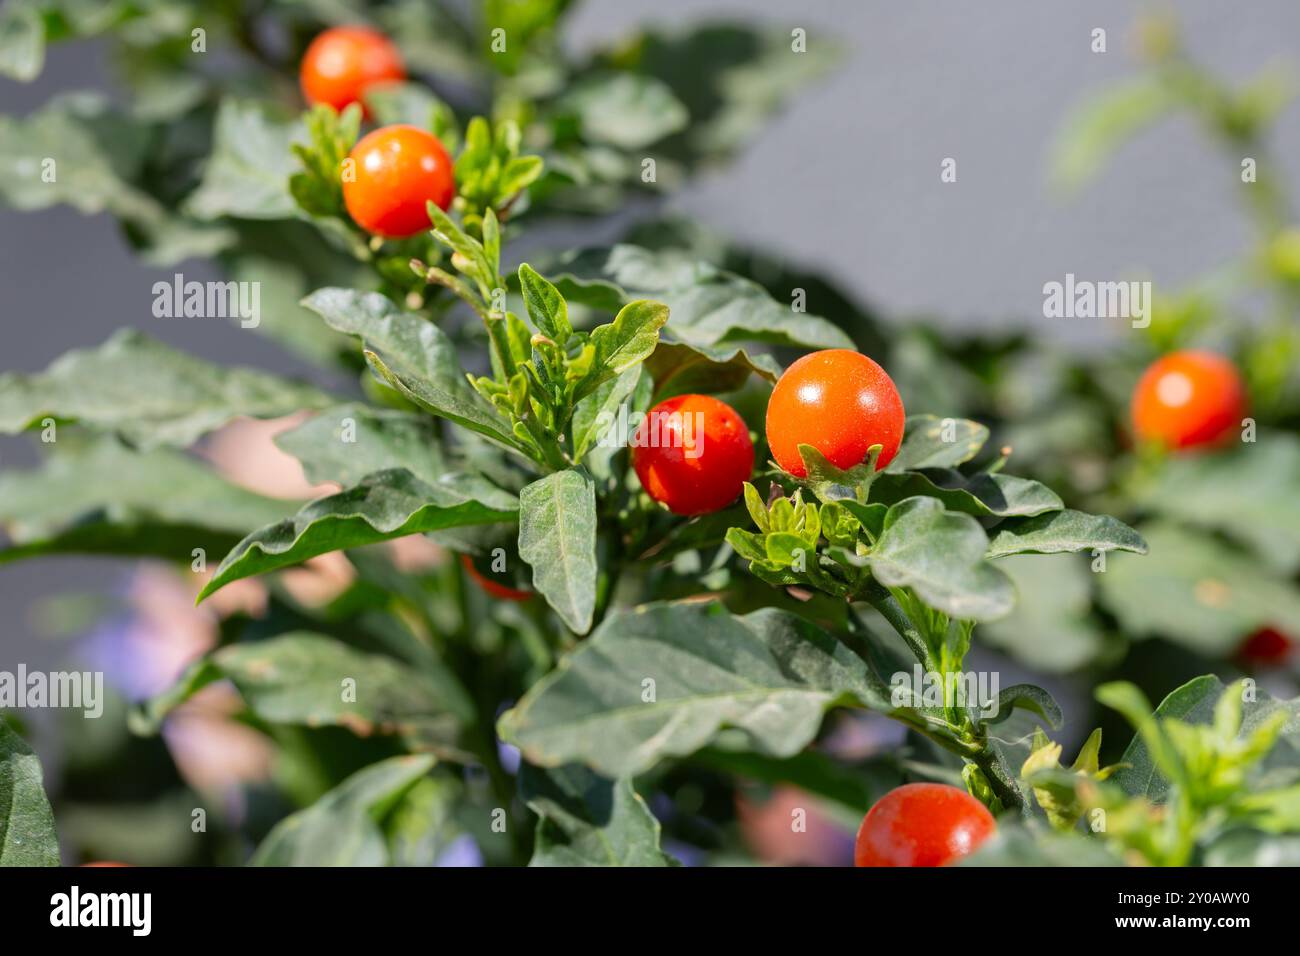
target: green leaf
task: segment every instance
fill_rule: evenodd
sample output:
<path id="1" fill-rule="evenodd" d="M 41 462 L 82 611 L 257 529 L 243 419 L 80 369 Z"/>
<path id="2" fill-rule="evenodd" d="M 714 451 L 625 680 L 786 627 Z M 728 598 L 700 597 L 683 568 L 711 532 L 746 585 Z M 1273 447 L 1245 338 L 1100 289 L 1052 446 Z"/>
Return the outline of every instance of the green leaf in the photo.
<path id="1" fill-rule="evenodd" d="M 330 403 L 330 397 L 314 388 L 253 369 L 225 368 L 183 354 L 132 329 L 120 330 L 97 349 L 72 351 L 55 360 L 46 371 L 34 374 L 8 373 L 0 376 L 0 433 L 11 434 L 41 426 L 45 417 L 117 433 L 133 445 L 146 449 L 161 445 L 189 446 L 198 438 L 240 416 L 264 418 L 280 416 L 306 408 L 320 408 Z"/>
<path id="2" fill-rule="evenodd" d="M 1133 636 L 1160 636 L 1213 657 L 1234 653 L 1249 634 L 1260 627 L 1273 626 L 1292 633 L 1300 633 L 1300 590 L 1257 560 L 1201 532 L 1164 523 L 1143 525 L 1142 532 L 1150 546 L 1150 553 L 1144 557 L 1111 556 L 1105 573 L 1097 576 L 1104 605 L 1115 614 L 1124 630 Z"/>
<path id="3" fill-rule="evenodd" d="M 574 454 L 576 461 L 582 461 L 588 451 L 602 439 L 609 428 L 617 422 L 620 408 L 625 404 L 636 389 L 641 375 L 641 368 L 635 366 L 627 369 L 617 376 L 604 382 L 576 405 L 573 416 Z"/>
<path id="4" fill-rule="evenodd" d="M 1014 603 L 1014 590 L 1009 579 L 1001 571 L 983 559 L 989 541 L 979 523 L 969 515 L 945 511 L 941 502 L 933 498 L 915 497 L 890 506 L 882 532 L 868 556 L 872 573 L 881 583 L 891 587 L 910 587 L 929 605 L 959 619 L 990 620 L 1008 614 Z"/>
<path id="5" fill-rule="evenodd" d="M 1255 551 L 1258 556 L 1283 575 L 1300 568 L 1300 494 L 1300 438 L 1286 433 L 1264 432 L 1256 443 L 1246 444 L 1234 452 L 1209 455 L 1195 455 L 1170 458 L 1153 481 L 1137 487 L 1134 501 L 1146 510 L 1193 525 L 1218 530 Z"/>
<path id="6" fill-rule="evenodd" d="M 1039 482 L 1000 473 L 979 473 L 969 477 L 953 469 L 927 469 L 923 471 L 880 474 L 871 485 L 871 497 L 873 501 L 890 504 L 912 496 L 926 496 L 939 499 L 949 511 L 959 511 L 981 517 L 994 516 L 1031 516 L 1062 509 L 1063 503 L 1058 494 Z"/>
<path id="7" fill-rule="evenodd" d="M 462 690 L 453 685 L 439 686 L 432 678 L 393 658 L 362 652 L 330 637 L 307 632 L 290 632 L 262 641 L 232 644 L 218 650 L 204 662 L 206 670 L 197 681 L 183 681 L 178 692 L 169 692 L 146 707 L 147 722 L 136 726 L 151 730 L 175 707 L 206 683 L 223 677 L 232 681 L 253 713 L 268 723 L 345 727 L 358 735 L 401 734 L 411 746 L 434 746 L 454 741 L 460 722 L 472 719 L 473 706 Z"/>
<path id="8" fill-rule="evenodd" d="M 186 201 L 186 208 L 199 219 L 210 220 L 225 216 L 249 219 L 282 219 L 294 216 L 297 206 L 289 190 L 289 176 L 298 170 L 298 162 L 290 146 L 306 139 L 302 123 L 276 116 L 265 103 L 227 98 L 222 100 L 216 117 L 212 150 L 199 185 Z"/>
<path id="9" fill-rule="evenodd" d="M 815 737 L 826 709 L 846 703 L 892 713 L 888 692 L 863 661 L 831 635 L 795 615 L 769 608 L 736 618 L 718 604 L 657 604 L 613 613 L 557 670 L 537 684 L 498 722 L 501 737 L 519 746 L 530 763 L 551 767 L 579 761 L 608 776 L 628 776 L 648 769 L 664 758 L 688 755 L 713 741 L 724 728 L 736 728 L 746 736 L 749 750 L 784 758 L 800 751 Z"/>
<path id="10" fill-rule="evenodd" d="M 599 326 L 592 330 L 590 340 L 595 349 L 592 372 L 580 385 L 577 391 L 579 397 L 588 393 L 603 381 L 641 362 L 654 352 L 658 341 L 658 331 L 668 319 L 669 309 L 661 303 L 644 300 L 630 303 L 619 311 L 612 323 Z"/>
<path id="11" fill-rule="evenodd" d="M 389 846 L 382 825 L 404 798 L 434 766 L 433 757 L 420 755 L 394 757 L 369 766 L 353 774 L 311 806 L 284 819 L 267 836 L 249 862 L 257 866 L 381 866 L 390 862 Z"/>
<path id="12" fill-rule="evenodd" d="M 367 475 L 388 468 L 405 468 L 417 478 L 432 485 L 439 482 L 449 469 L 442 451 L 436 422 L 425 415 L 348 403 L 327 409 L 298 426 L 275 437 L 275 444 L 299 460 L 307 479 L 314 484 L 329 481 L 348 487 L 359 482 Z"/>
<path id="13" fill-rule="evenodd" d="M 1002 690 L 997 697 L 997 713 L 988 723 L 995 724 L 1000 723 L 1011 717 L 1016 709 L 1028 710 L 1040 716 L 1054 729 L 1061 727 L 1063 715 L 1060 707 L 1050 693 L 1040 687 L 1030 684 L 1016 684 Z"/>
<path id="14" fill-rule="evenodd" d="M 903 439 L 899 451 L 884 470 L 891 473 L 899 473 L 929 468 L 952 468 L 973 458 L 981 449 L 989 436 L 987 426 L 966 419 L 942 418 L 931 415 L 913 415 L 906 419 Z"/>
<path id="15" fill-rule="evenodd" d="M 1092 515 L 1067 509 L 1033 517 L 1011 519 L 998 525 L 989 546 L 988 556 L 993 558 L 1029 552 L 1047 554 L 1068 552 L 1121 550 L 1142 554 L 1147 554 L 1147 544 L 1136 531 L 1114 518 L 1104 515 Z"/>
<path id="16" fill-rule="evenodd" d="M 30 82 L 40 74 L 45 60 L 45 29 L 40 10 L 32 3 L 13 0 L 0 15 L 0 75 L 22 82 Z"/>
<path id="17" fill-rule="evenodd" d="M 1255 688 L 1254 699 L 1242 703 L 1242 718 L 1237 737 L 1243 739 L 1281 710 L 1292 716 L 1275 746 L 1256 773 L 1266 773 L 1275 768 L 1300 769 L 1300 725 L 1295 716 L 1300 700 L 1278 700 Z M 1208 725 L 1214 723 L 1215 711 L 1227 689 L 1215 675 L 1206 675 L 1192 680 L 1171 692 L 1156 709 L 1152 717 L 1159 719 L 1174 719 L 1193 725 Z M 1150 750 L 1148 741 L 1139 733 L 1132 740 L 1121 758 L 1121 768 L 1113 778 L 1127 794 L 1148 798 L 1157 803 L 1164 802 L 1171 783 Z M 1105 685 L 1097 692 L 1100 700 L 1118 709 L 1122 702 L 1113 695 L 1104 697 L 1102 691 L 1118 685 Z M 1132 720 L 1140 714 L 1124 712 Z M 1132 703 L 1134 709 L 1145 701 Z"/>
<path id="18" fill-rule="evenodd" d="M 979 640 L 1003 649 L 1036 671 L 1057 674 L 1072 673 L 1096 660 L 1104 646 L 1104 635 L 1091 617 L 1092 597 L 1092 579 L 1087 560 L 1076 555 L 1045 556 L 1029 554 L 1009 556 L 998 560 L 997 567 L 1010 577 L 1017 592 L 1016 606 L 1007 616 L 980 626 Z"/>
<path id="19" fill-rule="evenodd" d="M 362 293 L 346 289 L 326 288 L 309 295 L 302 304 L 318 314 L 335 330 L 362 337 L 370 362 L 379 375 L 413 401 L 432 412 L 486 436 L 513 450 L 520 449 L 507 421 L 469 385 L 459 364 L 456 346 L 438 327 L 422 317 L 400 311 L 390 300 L 376 293 Z"/>
<path id="20" fill-rule="evenodd" d="M 557 109 L 574 117 L 584 140 L 626 150 L 641 149 L 685 128 L 689 118 L 686 110 L 666 85 L 650 77 L 618 73 L 592 75 L 583 80 L 559 101 Z"/>
<path id="21" fill-rule="evenodd" d="M 526 485 L 519 495 L 519 555 L 533 570 L 533 584 L 570 629 L 584 635 L 591 627 L 595 604 L 597 575 L 596 542 L 597 521 L 594 483 L 578 471 L 564 470 Z"/>
<path id="22" fill-rule="evenodd" d="M 551 270 L 552 279 L 566 299 L 608 312 L 639 298 L 651 298 L 667 304 L 672 319 L 664 332 L 674 341 L 702 349 L 746 341 L 810 348 L 853 348 L 853 341 L 829 320 L 809 313 L 794 311 L 789 304 L 777 303 L 761 285 L 674 250 L 654 251 L 622 243 L 611 247 L 583 250 L 564 259 L 558 268 Z"/>
<path id="23" fill-rule="evenodd" d="M 279 520 L 295 505 L 263 497 L 231 484 L 189 456 L 165 449 L 139 454 L 126 449 L 111 438 L 73 449 L 60 449 L 39 469 L 0 473 L 0 520 L 12 544 L 0 554 L 0 562 L 48 552 L 156 556 L 190 565 L 196 548 L 213 557 L 230 549 L 249 528 Z M 111 480 L 95 480 L 92 476 L 111 476 Z"/>
<path id="24" fill-rule="evenodd" d="M 57 833 L 51 807 L 44 790 L 41 764 L 34 752 L 0 715 L 0 866 L 56 866 L 60 864 Z"/>
<path id="25" fill-rule="evenodd" d="M 1059 187 L 1071 190 L 1078 189 L 1094 177 L 1117 148 L 1137 133 L 1154 122 L 1174 106 L 1175 102 L 1163 78 L 1155 73 L 1113 87 L 1090 99 L 1069 118 L 1053 146 L 1050 162 L 1053 180 Z"/>
<path id="26" fill-rule="evenodd" d="M 694 346 L 674 341 L 666 327 L 661 333 L 659 344 L 644 364 L 655 384 L 655 402 L 686 393 L 723 393 L 740 389 L 752 374 L 773 383 L 780 377 L 781 367 L 771 356 L 764 354 L 751 355 L 740 346 Z"/>
<path id="27" fill-rule="evenodd" d="M 515 516 L 514 497 L 481 479 L 471 484 L 459 476 L 446 484 L 427 484 L 403 468 L 376 472 L 348 490 L 312 501 L 291 518 L 263 528 L 245 537 L 226 557 L 199 596 L 200 601 L 235 580 L 294 565 L 324 553 L 367 545 L 408 535 L 453 527 L 511 521 Z"/>
<path id="28" fill-rule="evenodd" d="M 520 265 L 518 273 L 526 309 L 535 327 L 549 338 L 562 347 L 574 330 L 568 318 L 567 304 L 556 288 L 525 263 Z"/>
<path id="29" fill-rule="evenodd" d="M 1101 840 L 1075 833 L 1062 833 L 1034 825 L 1020 825 L 1003 820 L 996 832 L 972 854 L 958 861 L 955 865 L 963 867 L 1116 867 L 1124 865 L 1121 860 L 1111 855 Z"/>
<path id="30" fill-rule="evenodd" d="M 408 124 L 432 132 L 452 155 L 458 146 L 459 134 L 454 113 L 448 105 L 425 86 L 419 83 L 402 82 L 382 84 L 365 90 L 365 103 L 378 125 Z"/>
<path id="31" fill-rule="evenodd" d="M 539 818 L 531 866 L 671 866 L 677 863 L 659 848 L 660 825 L 628 779 L 609 780 L 578 764 L 544 770 L 525 763 L 519 770 L 520 795 Z"/>

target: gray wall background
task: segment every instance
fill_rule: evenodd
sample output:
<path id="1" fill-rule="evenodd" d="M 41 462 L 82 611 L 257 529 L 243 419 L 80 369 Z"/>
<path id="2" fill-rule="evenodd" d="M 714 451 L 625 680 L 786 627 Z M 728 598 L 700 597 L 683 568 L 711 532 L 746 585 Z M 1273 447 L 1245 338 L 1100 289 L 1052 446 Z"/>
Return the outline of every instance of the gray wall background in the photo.
<path id="1" fill-rule="evenodd" d="M 578 9 L 570 32 L 577 47 L 612 39 L 645 21 L 671 26 L 706 17 L 753 17 L 808 29 L 810 36 L 833 36 L 847 55 L 826 81 L 798 96 L 737 164 L 693 184 L 671 204 L 730 234 L 829 272 L 851 290 L 895 319 L 923 313 L 968 325 L 1025 324 L 1070 344 L 1095 343 L 1103 333 L 1095 324 L 1041 319 L 1042 284 L 1072 271 L 1082 278 L 1123 278 L 1146 273 L 1160 286 L 1178 284 L 1239 253 L 1249 234 L 1232 194 L 1240 188 L 1235 162 L 1209 151 L 1190 120 L 1171 120 L 1124 149 L 1096 184 L 1070 204 L 1055 200 L 1044 181 L 1047 149 L 1069 110 L 1089 94 L 1134 72 L 1127 38 L 1140 4 L 1113 0 L 1067 3 L 1038 0 L 790 3 L 777 0 L 607 0 Z M 213 360 L 302 374 L 308 370 L 263 339 L 223 322 L 164 322 L 150 316 L 151 283 L 172 270 L 147 269 L 130 256 L 112 221 L 59 209 L 24 215 L 0 209 L 0 370 L 37 370 L 68 348 L 98 344 L 119 326 L 131 325 Z M 1240 81 L 1273 59 L 1300 62 L 1300 5 L 1291 0 L 1255 0 L 1248 4 L 1185 0 L 1175 5 L 1193 53 L 1213 68 Z M 35 600 L 60 590 L 110 586 L 120 579 L 121 564 L 64 558 L 0 566 L 0 667 L 39 666 L 55 651 L 37 638 L 29 617 Z M 110 85 L 102 49 L 92 42 L 54 47 L 41 79 L 27 87 L 0 79 L 0 112 L 26 114 L 58 91 Z M 1300 132 L 1294 107 L 1285 116 L 1273 146 L 1290 182 L 1300 170 Z M 0 442 L 0 467 L 27 463 L 31 457 L 19 442 Z M 939 183 L 939 162 L 948 155 L 958 159 L 958 183 Z M 1090 52 L 1092 28 L 1108 29 L 1109 53 Z M 186 265 L 187 278 L 205 278 L 199 265 Z"/>

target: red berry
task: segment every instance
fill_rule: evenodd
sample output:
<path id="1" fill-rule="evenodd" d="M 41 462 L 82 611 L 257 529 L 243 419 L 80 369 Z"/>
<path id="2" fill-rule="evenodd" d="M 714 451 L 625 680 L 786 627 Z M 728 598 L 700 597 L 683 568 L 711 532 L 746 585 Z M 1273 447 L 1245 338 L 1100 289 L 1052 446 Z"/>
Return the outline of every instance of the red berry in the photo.
<path id="1" fill-rule="evenodd" d="M 300 67 L 300 82 L 303 93 L 309 104 L 325 103 L 340 111 L 353 102 L 361 102 L 368 88 L 384 83 L 401 81 L 406 77 L 401 55 L 395 46 L 383 33 L 364 27 L 337 27 L 326 30 L 315 38 L 306 51 Z"/>
<path id="2" fill-rule="evenodd" d="M 1206 351 L 1180 351 L 1163 356 L 1148 367 L 1134 389 L 1131 406 L 1133 432 L 1139 441 L 1158 444 L 1171 449 L 1186 449 L 1223 443 L 1239 427 L 1246 410 L 1245 389 L 1235 366 L 1225 358 Z"/>
<path id="3" fill-rule="evenodd" d="M 933 783 L 912 783 L 894 789 L 879 800 L 865 816 L 855 840 L 855 865 L 859 867 L 931 867 L 942 866 L 971 853 L 994 833 L 997 824 L 988 809 L 965 791 L 951 786 Z"/>
<path id="4" fill-rule="evenodd" d="M 1274 627 L 1264 627 L 1251 634 L 1242 645 L 1239 652 L 1242 659 L 1252 664 L 1268 666 L 1281 664 L 1287 661 L 1294 653 L 1295 643 L 1284 633 Z"/>
<path id="5" fill-rule="evenodd" d="M 754 458 L 752 441 L 744 421 L 732 407 L 710 396 L 689 394 L 665 400 L 652 408 L 632 438 L 632 463 L 642 485 L 650 496 L 677 514 L 687 516 L 718 511 L 741 495 L 743 483 L 751 476 Z"/>
<path id="6" fill-rule="evenodd" d="M 876 468 L 882 468 L 895 456 L 903 438 L 905 412 L 898 391 L 888 374 L 870 358 L 852 350 L 834 349 L 812 353 L 797 360 L 783 374 L 772 391 L 767 410 L 766 433 L 773 458 L 780 467 L 796 477 L 806 477 L 807 472 L 797 447 L 801 444 L 811 445 L 837 468 L 848 469 L 863 462 L 871 445 L 883 445 Z"/>
<path id="7" fill-rule="evenodd" d="M 515 589 L 496 581 L 480 572 L 475 566 L 471 556 L 462 553 L 461 558 L 462 566 L 470 578 L 474 580 L 479 587 L 492 597 L 508 601 L 521 602 L 529 600 L 533 596 L 531 591 Z"/>
<path id="8" fill-rule="evenodd" d="M 346 208 L 356 223 L 370 233 L 391 238 L 403 238 L 431 228 L 426 205 L 430 200 L 445 211 L 455 195 L 452 159 L 435 136 L 414 126 L 394 125 L 377 129 L 361 139 L 350 152 L 351 175 L 344 175 L 343 192 Z"/>

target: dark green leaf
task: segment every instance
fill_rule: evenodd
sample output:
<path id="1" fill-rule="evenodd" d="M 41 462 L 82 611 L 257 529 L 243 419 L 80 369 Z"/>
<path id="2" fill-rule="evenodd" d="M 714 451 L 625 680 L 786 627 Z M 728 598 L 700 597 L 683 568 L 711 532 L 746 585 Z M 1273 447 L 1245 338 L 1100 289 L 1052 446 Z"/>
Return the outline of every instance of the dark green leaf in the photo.
<path id="1" fill-rule="evenodd" d="M 974 457 L 988 440 L 989 432 L 986 426 L 970 420 L 950 418 L 942 419 L 932 415 L 913 415 L 906 419 L 903 441 L 898 452 L 885 468 L 886 472 L 897 473 L 932 468 L 952 468 Z"/>
<path id="2" fill-rule="evenodd" d="M 862 660 L 832 636 L 790 613 L 767 609 L 736 618 L 718 604 L 649 605 L 611 615 L 558 669 L 530 690 L 498 723 L 502 737 L 520 746 L 529 761 L 544 767 L 579 761 L 608 776 L 640 773 L 667 757 L 687 755 L 710 743 L 724 728 L 733 727 L 747 735 L 751 750 L 783 758 L 801 751 L 816 734 L 826 709 L 846 703 L 892 712 L 888 692 Z"/>
<path id="3" fill-rule="evenodd" d="M 978 516 L 1031 516 L 1062 509 L 1064 503 L 1054 491 L 1039 482 L 1000 473 L 981 473 L 967 477 L 954 469 L 927 469 L 923 471 L 880 474 L 871 486 L 871 500 L 889 504 L 913 496 L 926 496 L 940 499 L 948 511 L 959 511 Z"/>
<path id="4" fill-rule="evenodd" d="M 264 840 L 250 861 L 251 866 L 381 866 L 390 862 L 390 851 L 382 825 L 403 799 L 434 766 L 434 758 L 427 756 L 400 756 L 381 761 L 355 773 L 311 806 L 282 820 Z"/>
<path id="5" fill-rule="evenodd" d="M 264 103 L 222 99 L 215 123 L 214 142 L 200 185 L 189 197 L 186 206 L 199 219 L 209 220 L 225 216 L 252 219 L 279 219 L 292 217 L 297 209 L 289 190 L 289 176 L 298 170 L 298 162 L 290 147 L 306 138 L 302 123 L 274 116 Z"/>
<path id="6" fill-rule="evenodd" d="M 910 587 L 929 605 L 959 619 L 988 620 L 1003 616 L 1013 608 L 1015 594 L 1009 578 L 983 558 L 989 541 L 979 523 L 969 515 L 945 511 L 941 502 L 932 498 L 909 498 L 890 507 L 881 534 L 868 556 L 872 573 L 881 583 L 893 587 Z"/>
<path id="7" fill-rule="evenodd" d="M 275 444 L 298 459 L 308 480 L 313 483 L 331 481 L 347 487 L 361 481 L 366 475 L 389 468 L 405 468 L 417 478 L 431 485 L 439 482 L 449 469 L 441 449 L 436 422 L 425 415 L 369 407 L 356 402 L 327 409 L 300 425 L 275 437 Z"/>
<path id="8" fill-rule="evenodd" d="M 660 825 L 628 779 L 612 780 L 600 776 L 580 765 L 570 765 L 546 770 L 524 763 L 519 772 L 520 795 L 539 818 L 531 866 L 670 866 L 677 863 L 659 848 Z"/>
<path id="9" fill-rule="evenodd" d="M 686 109 L 673 95 L 669 87 L 649 77 L 620 73 L 589 76 L 561 99 L 556 109 L 574 116 L 582 136 L 587 142 L 605 144 L 624 150 L 640 149 L 684 128 L 689 120 Z"/>
<path id="10" fill-rule="evenodd" d="M 1104 515 L 1091 515 L 1069 509 L 1030 517 L 1011 519 L 999 525 L 989 545 L 988 554 L 991 558 L 1029 552 L 1048 554 L 1067 552 L 1120 550 L 1143 554 L 1147 553 L 1147 544 L 1136 531 L 1114 518 Z"/>
<path id="11" fill-rule="evenodd" d="M 0 520 L 13 545 L 0 553 L 0 561 L 44 553 L 83 553 L 157 556 L 189 565 L 197 548 L 214 558 L 234 545 L 247 529 L 282 519 L 294 503 L 269 499 L 230 484 L 193 458 L 164 448 L 141 454 L 128 451 L 112 439 L 56 453 L 40 469 L 0 473 Z M 111 480 L 98 480 L 88 476 L 111 476 Z"/>
<path id="12" fill-rule="evenodd" d="M 448 484 L 426 484 L 403 468 L 373 473 L 356 486 L 308 504 L 293 517 L 251 533 L 228 554 L 200 595 L 200 601 L 232 581 L 297 564 L 317 555 L 446 528 L 514 520 L 516 503 L 512 496 L 481 479 L 471 482 L 460 476 Z"/>
<path id="13" fill-rule="evenodd" d="M 10 373 L 0 376 L 0 432 L 11 434 L 42 425 L 44 418 L 75 422 L 89 427 L 116 432 L 132 444 L 146 449 L 165 444 L 184 446 L 239 416 L 276 417 L 303 409 L 325 407 L 331 398 L 315 388 L 252 369 L 220 367 L 181 353 L 134 330 L 120 330 L 97 349 L 72 351 L 60 357 L 44 372 L 32 374 Z"/>
<path id="14" fill-rule="evenodd" d="M 0 866 L 59 866 L 58 838 L 53 815 L 43 784 L 43 774 L 39 758 L 0 715 Z"/>

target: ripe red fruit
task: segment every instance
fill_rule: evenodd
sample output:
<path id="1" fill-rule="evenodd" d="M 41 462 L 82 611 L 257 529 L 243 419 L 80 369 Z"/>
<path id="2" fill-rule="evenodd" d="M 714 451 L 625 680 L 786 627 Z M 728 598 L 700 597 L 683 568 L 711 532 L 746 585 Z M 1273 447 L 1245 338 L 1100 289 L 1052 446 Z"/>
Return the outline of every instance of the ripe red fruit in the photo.
<path id="1" fill-rule="evenodd" d="M 741 495 L 743 483 L 751 476 L 754 458 L 753 445 L 745 422 L 731 406 L 710 396 L 689 394 L 665 400 L 652 408 L 632 439 L 632 463 L 642 485 L 650 496 L 678 515 L 689 516 L 718 511 Z"/>
<path id="2" fill-rule="evenodd" d="M 529 600 L 533 595 L 530 591 L 516 589 L 500 583 L 478 571 L 469 555 L 461 554 L 461 565 L 472 580 L 490 596 L 503 600 L 521 602 Z"/>
<path id="3" fill-rule="evenodd" d="M 340 111 L 353 102 L 361 102 L 367 89 L 374 85 L 405 80 L 404 66 L 398 49 L 385 35 L 368 27 L 333 27 L 318 35 L 309 46 L 300 65 L 300 86 L 309 104 L 325 103 Z"/>
<path id="4" fill-rule="evenodd" d="M 1251 634 L 1242 645 L 1239 652 L 1241 658 L 1247 662 L 1258 665 L 1273 666 L 1283 663 L 1291 657 L 1295 650 L 1295 641 L 1279 630 L 1272 627 L 1264 627 Z"/>
<path id="5" fill-rule="evenodd" d="M 377 129 L 361 139 L 349 154 L 352 176 L 344 176 L 343 191 L 345 205 L 355 222 L 370 233 L 391 238 L 403 238 L 431 228 L 426 205 L 429 200 L 445 211 L 455 196 L 453 164 L 442 144 L 430 133 L 410 125 L 394 125 Z"/>
<path id="6" fill-rule="evenodd" d="M 783 374 L 772 391 L 767 410 L 766 433 L 773 458 L 782 469 L 798 478 L 808 475 L 798 449 L 799 444 L 812 445 L 834 466 L 845 470 L 863 462 L 871 445 L 883 445 L 876 468 L 882 468 L 895 456 L 903 438 L 905 412 L 898 391 L 888 374 L 871 358 L 851 350 L 834 349 L 815 352 L 798 359 Z"/>
<path id="7" fill-rule="evenodd" d="M 1245 388 L 1235 367 L 1228 359 L 1207 351 L 1181 351 L 1164 355 L 1147 368 L 1134 389 L 1131 405 L 1132 430 L 1139 441 L 1159 444 L 1171 449 L 1185 449 L 1222 443 L 1239 427 L 1246 410 Z"/>
<path id="8" fill-rule="evenodd" d="M 855 840 L 855 865 L 859 867 L 931 867 L 942 866 L 971 853 L 995 832 L 995 819 L 984 805 L 960 788 L 934 783 L 912 783 L 894 789 L 879 800 L 865 816 Z"/>

